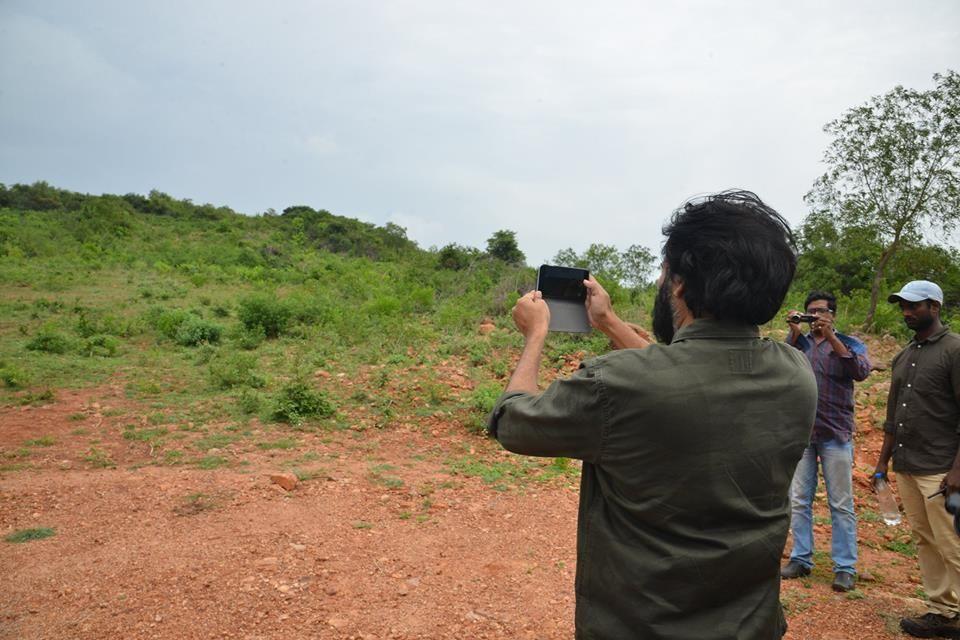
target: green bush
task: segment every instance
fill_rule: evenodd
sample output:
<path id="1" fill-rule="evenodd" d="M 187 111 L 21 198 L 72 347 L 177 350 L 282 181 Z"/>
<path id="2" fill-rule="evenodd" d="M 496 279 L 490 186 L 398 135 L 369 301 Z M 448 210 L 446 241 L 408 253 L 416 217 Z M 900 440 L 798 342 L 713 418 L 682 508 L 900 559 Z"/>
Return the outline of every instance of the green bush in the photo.
<path id="1" fill-rule="evenodd" d="M 290 319 L 291 311 L 287 305 L 272 295 L 264 294 L 258 294 L 241 300 L 238 306 L 238 318 L 246 329 L 253 330 L 259 327 L 267 338 L 276 338 L 284 332 Z"/>
<path id="2" fill-rule="evenodd" d="M 284 386 L 274 399 L 271 417 L 276 421 L 297 424 L 304 418 L 313 417 L 328 417 L 334 414 L 335 409 L 324 393 L 313 389 L 303 381 L 295 381 Z"/>
<path id="3" fill-rule="evenodd" d="M 486 383 L 475 388 L 470 397 L 470 403 L 473 408 L 484 414 L 490 413 L 493 409 L 498 399 L 503 392 L 503 386 L 495 383 Z"/>
<path id="4" fill-rule="evenodd" d="M 29 379 L 26 373 L 18 367 L 0 362 L 0 379 L 7 388 L 16 389 L 24 387 L 29 383 Z"/>
<path id="5" fill-rule="evenodd" d="M 210 360 L 208 369 L 213 386 L 220 389 L 226 389 L 243 386 L 259 388 L 264 386 L 265 380 L 255 372 L 256 362 L 255 356 L 248 354 L 232 352 L 218 354 Z"/>
<path id="6" fill-rule="evenodd" d="M 238 327 L 236 331 L 233 332 L 231 337 L 237 346 L 245 350 L 253 350 L 260 346 L 267 337 L 262 326 L 258 325 L 251 328 L 242 326 Z"/>
<path id="7" fill-rule="evenodd" d="M 259 412 L 262 406 L 262 397 L 259 393 L 248 388 L 243 388 L 236 397 L 237 406 L 241 413 L 245 415 L 253 415 Z"/>
<path id="8" fill-rule="evenodd" d="M 27 343 L 26 348 L 29 350 L 57 354 L 64 354 L 71 348 L 71 340 L 66 336 L 49 327 L 44 327 Z"/>
<path id="9" fill-rule="evenodd" d="M 119 347 L 119 341 L 114 337 L 107 335 L 93 335 L 84 340 L 81 348 L 83 355 L 90 357 L 96 356 L 107 357 L 112 357 L 116 355 Z"/>
<path id="10" fill-rule="evenodd" d="M 146 320 L 148 324 L 165 337 L 171 339 L 176 339 L 180 327 L 188 320 L 197 316 L 186 310 L 182 309 L 166 309 L 162 307 L 156 306 L 150 308 L 146 314 Z"/>
<path id="11" fill-rule="evenodd" d="M 175 341 L 182 346 L 195 346 L 206 343 L 209 344 L 214 344 L 220 341 L 222 330 L 221 326 L 205 320 L 196 316 L 190 316 L 180 324 L 175 336 Z"/>

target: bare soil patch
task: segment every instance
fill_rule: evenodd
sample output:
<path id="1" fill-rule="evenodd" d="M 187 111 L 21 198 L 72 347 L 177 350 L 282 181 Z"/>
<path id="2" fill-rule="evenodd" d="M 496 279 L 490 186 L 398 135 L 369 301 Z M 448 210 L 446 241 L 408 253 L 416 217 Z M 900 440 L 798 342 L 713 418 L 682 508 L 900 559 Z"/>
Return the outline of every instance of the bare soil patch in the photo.
<path id="1" fill-rule="evenodd" d="M 244 441 L 226 444 L 217 451 L 230 464 L 209 470 L 190 464 L 166 465 L 145 441 L 123 438 L 125 426 L 145 413 L 111 388 L 60 392 L 52 405 L 0 408 L 0 447 L 6 465 L 0 475 L 0 535 L 31 527 L 54 527 L 55 536 L 22 544 L 0 542 L 0 638 L 229 638 L 252 639 L 572 638 L 578 484 L 571 473 L 495 477 L 498 471 L 517 469 L 518 459 L 438 415 L 381 429 L 294 434 L 298 444 L 291 450 L 266 450 Z M 906 525 L 891 528 L 864 516 L 877 508 L 867 483 L 880 443 L 882 376 L 861 388 L 856 470 L 863 579 L 854 593 L 838 595 L 830 590 L 829 515 L 821 497 L 816 507 L 818 548 L 825 552 L 811 578 L 783 583 L 791 640 L 899 637 L 898 617 L 920 610 L 919 576 Z M 296 467 L 302 479 L 291 492 L 271 483 L 268 475 Z M 113 466 L 100 468 L 90 449 L 102 450 Z M 47 437 L 48 444 L 24 444 Z"/>

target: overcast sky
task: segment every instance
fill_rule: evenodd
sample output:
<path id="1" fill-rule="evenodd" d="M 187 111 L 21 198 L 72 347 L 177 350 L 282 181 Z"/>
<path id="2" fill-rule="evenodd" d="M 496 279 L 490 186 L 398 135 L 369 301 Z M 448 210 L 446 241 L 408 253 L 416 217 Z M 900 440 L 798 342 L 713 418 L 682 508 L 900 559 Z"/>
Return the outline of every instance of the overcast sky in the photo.
<path id="1" fill-rule="evenodd" d="M 56 186 L 89 193 L 146 193 L 152 189 L 253 214 L 301 203 L 374 223 L 397 222 L 424 248 L 451 242 L 481 247 L 496 229 L 514 229 L 530 264 L 539 264 L 567 246 L 582 251 L 591 241 L 625 247 L 636 242 L 659 251 L 660 227 L 672 210 L 690 196 L 732 187 L 750 188 L 797 224 L 807 214 L 802 198 L 822 169 L 820 158 L 828 141 L 821 127 L 843 111 L 895 86 L 930 87 L 932 73 L 960 67 L 960 2 L 941 0 L 834 2 L 605 2 L 303 1 L 258 2 L 193 0 L 180 2 L 0 0 L 0 183 L 48 181 Z"/>

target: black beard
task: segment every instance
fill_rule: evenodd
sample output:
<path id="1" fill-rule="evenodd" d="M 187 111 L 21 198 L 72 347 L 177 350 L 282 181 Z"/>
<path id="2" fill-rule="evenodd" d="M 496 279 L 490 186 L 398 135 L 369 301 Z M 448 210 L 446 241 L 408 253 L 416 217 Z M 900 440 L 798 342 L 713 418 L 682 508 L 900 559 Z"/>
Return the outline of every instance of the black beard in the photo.
<path id="1" fill-rule="evenodd" d="M 652 326 L 654 334 L 660 344 L 670 344 L 673 340 L 675 331 L 673 319 L 673 311 L 670 296 L 670 284 L 666 278 L 660 287 L 654 303 L 653 311 Z"/>
<path id="2" fill-rule="evenodd" d="M 919 333 L 929 328 L 934 323 L 934 319 L 932 316 L 922 320 L 915 320 L 913 324 L 906 323 L 909 328 L 917 333 Z"/>

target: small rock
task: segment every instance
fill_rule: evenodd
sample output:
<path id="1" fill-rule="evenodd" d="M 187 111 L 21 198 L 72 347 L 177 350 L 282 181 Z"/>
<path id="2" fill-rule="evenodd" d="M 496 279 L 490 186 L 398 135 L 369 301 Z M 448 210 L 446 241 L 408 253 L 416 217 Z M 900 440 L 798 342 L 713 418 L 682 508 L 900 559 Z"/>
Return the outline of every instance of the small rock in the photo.
<path id="1" fill-rule="evenodd" d="M 289 473 L 282 473 L 280 474 L 271 474 L 270 477 L 271 482 L 278 485 L 287 491 L 292 491 L 296 486 L 298 482 L 296 475 Z"/>
<path id="2" fill-rule="evenodd" d="M 295 551 L 302 552 L 306 550 L 306 545 L 297 543 L 290 543 L 290 547 Z"/>
<path id="3" fill-rule="evenodd" d="M 349 621 L 343 618 L 333 617 L 327 620 L 327 624 L 335 629 L 340 630 L 344 629 L 349 623 Z"/>
<path id="4" fill-rule="evenodd" d="M 162 622 L 163 618 L 162 615 L 158 614 L 154 617 L 155 622 L 160 623 L 158 622 Z"/>
<path id="5" fill-rule="evenodd" d="M 279 565 L 279 561 L 277 557 L 266 557 L 258 560 L 254 563 L 256 567 L 266 569 L 270 569 L 275 568 Z"/>
<path id="6" fill-rule="evenodd" d="M 331 375 L 330 373 L 324 370 L 318 370 L 315 372 L 315 376 L 321 378 L 328 379 L 332 376 Z"/>

